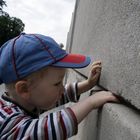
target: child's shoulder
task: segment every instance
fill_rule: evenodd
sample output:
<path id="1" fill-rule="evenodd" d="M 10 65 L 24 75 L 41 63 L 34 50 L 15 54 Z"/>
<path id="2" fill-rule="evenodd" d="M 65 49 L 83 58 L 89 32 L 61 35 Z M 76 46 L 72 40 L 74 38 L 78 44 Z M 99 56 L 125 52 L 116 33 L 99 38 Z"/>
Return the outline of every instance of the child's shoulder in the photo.
<path id="1" fill-rule="evenodd" d="M 4 100 L 5 99 L 0 98 L 0 118 L 2 119 L 3 117 L 3 119 L 7 118 L 7 117 L 12 115 L 16 113 L 21 113 L 22 112 L 19 107 L 14 104 Z"/>

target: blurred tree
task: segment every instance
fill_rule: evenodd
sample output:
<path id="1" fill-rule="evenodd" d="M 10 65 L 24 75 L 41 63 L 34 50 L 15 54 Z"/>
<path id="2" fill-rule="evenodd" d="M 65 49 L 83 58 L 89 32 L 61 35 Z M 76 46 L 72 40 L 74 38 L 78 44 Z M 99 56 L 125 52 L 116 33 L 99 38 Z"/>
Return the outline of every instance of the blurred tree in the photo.
<path id="1" fill-rule="evenodd" d="M 0 1 L 0 8 L 1 6 L 0 15 L 0 46 L 6 42 L 8 40 L 15 37 L 16 36 L 17 36 L 23 31 L 25 26 L 23 22 L 18 18 L 14 17 L 10 17 L 8 13 L 4 12 L 2 9 L 5 4 L 6 7 L 6 5 L 5 1 L 1 0 Z"/>
<path id="2" fill-rule="evenodd" d="M 7 6 L 5 1 L 1 0 L 0 1 L 0 11 L 2 11 L 3 6 Z"/>

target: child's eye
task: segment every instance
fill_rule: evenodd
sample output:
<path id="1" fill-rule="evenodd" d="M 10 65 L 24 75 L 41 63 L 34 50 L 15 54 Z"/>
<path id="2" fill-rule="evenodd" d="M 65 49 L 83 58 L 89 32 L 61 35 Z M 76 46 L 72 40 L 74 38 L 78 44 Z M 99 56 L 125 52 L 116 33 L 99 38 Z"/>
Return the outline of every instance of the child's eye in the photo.
<path id="1" fill-rule="evenodd" d="M 57 86 L 61 84 L 61 82 L 57 82 L 59 83 L 54 84 L 54 86 Z"/>

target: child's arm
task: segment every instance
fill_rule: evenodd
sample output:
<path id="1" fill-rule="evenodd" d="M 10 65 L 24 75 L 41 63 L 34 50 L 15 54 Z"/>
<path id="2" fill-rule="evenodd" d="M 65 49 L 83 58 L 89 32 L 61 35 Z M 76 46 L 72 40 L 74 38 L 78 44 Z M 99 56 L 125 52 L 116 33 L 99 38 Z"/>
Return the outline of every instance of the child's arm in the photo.
<path id="1" fill-rule="evenodd" d="M 96 109 L 103 105 L 105 103 L 109 101 L 119 102 L 118 101 L 118 100 L 114 95 L 113 96 L 111 92 L 101 91 L 102 92 L 98 92 L 92 95 L 81 101 L 80 101 L 71 107 L 71 108 L 73 111 L 77 119 L 78 123 L 80 123 L 88 114 L 88 113 L 94 109 Z"/>
<path id="2" fill-rule="evenodd" d="M 80 94 L 89 90 L 96 85 L 97 82 L 99 78 L 101 71 L 101 61 L 97 61 L 95 62 L 91 65 L 91 69 L 87 80 L 80 82 L 77 83 L 78 93 L 79 96 Z"/>

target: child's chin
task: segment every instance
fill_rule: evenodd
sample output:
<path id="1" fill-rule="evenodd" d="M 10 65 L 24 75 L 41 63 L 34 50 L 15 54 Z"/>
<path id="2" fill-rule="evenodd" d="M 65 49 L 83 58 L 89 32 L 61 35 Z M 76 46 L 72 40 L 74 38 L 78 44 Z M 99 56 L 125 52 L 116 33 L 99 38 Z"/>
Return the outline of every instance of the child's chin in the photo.
<path id="1" fill-rule="evenodd" d="M 50 109 L 55 108 L 55 104 L 50 106 L 47 108 Z"/>
<path id="2" fill-rule="evenodd" d="M 48 107 L 42 107 L 39 109 L 44 110 L 48 110 Z"/>
<path id="3" fill-rule="evenodd" d="M 40 109 L 44 110 L 48 110 L 54 108 L 55 108 L 55 104 L 53 104 L 53 105 L 45 107 L 41 107 Z"/>

